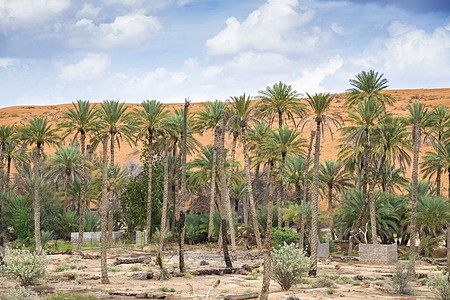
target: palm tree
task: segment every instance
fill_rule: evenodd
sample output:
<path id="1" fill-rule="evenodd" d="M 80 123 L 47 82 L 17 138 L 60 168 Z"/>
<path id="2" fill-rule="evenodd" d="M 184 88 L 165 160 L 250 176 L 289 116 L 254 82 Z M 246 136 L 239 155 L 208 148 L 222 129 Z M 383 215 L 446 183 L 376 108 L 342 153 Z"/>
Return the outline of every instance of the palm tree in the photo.
<path id="1" fill-rule="evenodd" d="M 40 158 L 42 148 L 46 145 L 58 144 L 59 137 L 57 134 L 57 129 L 54 128 L 48 123 L 47 118 L 34 117 L 36 118 L 31 119 L 28 125 L 20 128 L 20 139 L 24 141 L 26 144 L 31 145 L 35 144 L 36 146 L 34 150 L 34 195 L 33 206 L 34 212 L 35 234 L 36 252 L 41 253 L 40 226 L 40 209 L 38 185 Z"/>
<path id="2" fill-rule="evenodd" d="M 288 202 L 286 198 L 285 168 L 286 162 L 286 157 L 289 155 L 299 155 L 304 153 L 304 148 L 307 141 L 303 138 L 299 138 L 300 132 L 295 129 L 291 129 L 287 126 L 283 126 L 269 135 L 269 139 L 276 145 L 273 150 L 274 150 L 281 155 L 281 195 L 279 203 L 277 204 L 278 208 L 278 228 L 281 229 L 282 221 L 282 203 L 284 203 L 284 206 L 287 210 L 288 206 Z M 289 227 L 289 222 L 290 221 L 286 220 L 285 227 Z"/>
<path id="3" fill-rule="evenodd" d="M 115 147 L 114 146 L 116 141 L 120 149 L 120 141 L 124 140 L 131 145 L 134 140 L 133 134 L 136 130 L 136 126 L 133 121 L 133 114 L 126 111 L 127 109 L 124 103 L 120 103 L 117 101 L 103 101 L 98 111 L 99 116 L 110 135 L 110 165 L 114 166 Z M 113 203 L 112 199 L 114 192 L 113 181 L 114 183 L 114 168 L 111 168 L 110 173 L 110 184 L 113 188 L 109 194 L 109 200 L 108 229 L 109 233 L 108 238 L 108 245 L 112 246 L 113 216 Z"/>
<path id="4" fill-rule="evenodd" d="M 49 171 L 48 176 L 54 179 L 55 183 L 61 176 L 64 180 L 64 193 L 63 212 L 65 215 L 68 206 L 69 182 L 70 179 L 75 180 L 75 176 L 80 174 L 81 155 L 78 148 L 70 146 L 65 146 L 59 148 L 56 153 L 50 155 L 48 163 L 49 165 Z M 80 200 L 80 216 L 81 212 L 85 205 L 81 205 L 81 198 Z"/>
<path id="5" fill-rule="evenodd" d="M 364 145 L 365 150 L 364 165 L 364 180 L 363 187 L 364 191 L 367 191 L 367 196 L 365 196 L 365 205 L 370 203 L 370 214 L 371 224 L 372 244 L 378 244 L 377 238 L 375 212 L 375 205 L 373 196 L 374 184 L 372 173 L 372 152 L 371 137 L 379 128 L 379 123 L 382 118 L 386 116 L 385 110 L 383 104 L 372 97 L 367 97 L 357 105 L 354 105 L 348 113 L 348 118 L 345 120 L 352 122 L 352 125 L 347 126 L 343 131 L 346 136 L 344 144 L 352 144 L 356 150 L 360 147 L 360 143 L 365 140 Z M 355 226 L 360 226 L 363 217 L 365 212 L 365 206 L 364 206 L 358 219 Z M 357 231 L 359 227 L 353 231 L 353 233 Z M 381 165 L 385 163 L 382 161 Z"/>
<path id="6" fill-rule="evenodd" d="M 388 80 L 382 77 L 385 74 L 379 74 L 373 70 L 369 70 L 368 72 L 363 71 L 355 76 L 357 79 L 350 79 L 349 81 L 352 88 L 347 90 L 346 99 L 346 105 L 350 107 L 358 104 L 365 99 L 373 99 L 384 107 L 385 104 L 392 105 L 394 104 L 395 100 L 391 95 L 380 92 L 388 87 Z"/>
<path id="7" fill-rule="evenodd" d="M 185 101 L 183 116 L 182 146 L 181 153 L 182 158 L 181 169 L 181 201 L 179 201 L 179 214 L 178 231 L 179 253 L 179 264 L 180 272 L 184 273 L 185 269 L 184 262 L 184 249 L 185 227 L 185 203 L 187 196 L 187 183 L 186 178 L 187 168 L 186 164 L 187 154 L 187 142 L 188 130 L 187 126 L 188 118 L 188 114 L 190 103 L 187 98 Z"/>
<path id="8" fill-rule="evenodd" d="M 195 129 L 202 133 L 210 129 L 214 129 L 214 149 L 216 149 L 216 146 L 219 142 L 218 125 L 223 116 L 226 107 L 226 103 L 221 101 L 217 100 L 213 102 L 208 102 L 203 105 L 203 110 L 196 112 L 196 118 L 193 125 Z M 211 180 L 210 197 L 210 208 L 209 212 L 210 214 L 208 232 L 208 239 L 210 242 L 212 236 L 213 228 L 214 204 L 216 178 L 215 172 L 213 172 Z M 216 165 L 216 158 L 217 154 L 215 153 L 213 160 L 213 165 Z"/>
<path id="9" fill-rule="evenodd" d="M 302 117 L 306 111 L 306 106 L 300 100 L 301 95 L 289 85 L 284 84 L 280 81 L 279 83 L 275 83 L 272 87 L 267 86 L 265 90 L 258 91 L 260 100 L 257 104 L 256 108 L 261 116 L 265 118 L 269 118 L 269 123 L 272 124 L 275 118 L 278 118 L 278 124 L 280 129 L 287 120 L 291 120 L 295 123 L 295 116 Z"/>
<path id="10" fill-rule="evenodd" d="M 167 210 L 168 202 L 168 194 L 169 180 L 168 175 L 169 177 L 168 164 L 168 149 L 167 144 L 163 151 L 164 165 L 164 179 L 163 198 L 162 211 L 160 227 L 160 235 L 159 239 L 157 259 L 156 260 L 161 270 L 161 276 L 165 276 L 165 270 L 163 266 L 162 255 L 163 248 L 164 244 L 164 239 L 166 231 Z"/>
<path id="11" fill-rule="evenodd" d="M 102 143 L 103 148 L 102 151 L 102 188 L 101 215 L 101 284 L 109 284 L 110 282 L 108 277 L 107 268 L 107 252 L 106 254 L 107 246 L 107 221 L 108 201 L 107 178 L 108 154 L 108 140 L 109 134 L 105 130 L 99 134 L 97 141 Z"/>
<path id="12" fill-rule="evenodd" d="M 436 173 L 436 185 L 437 183 L 436 191 L 436 195 L 439 195 L 440 185 L 440 178 L 441 174 L 447 172 L 450 180 L 450 142 L 446 141 L 437 141 L 435 144 L 435 151 L 430 151 L 426 152 L 422 159 L 423 159 L 422 163 L 420 164 L 424 179 L 428 177 L 430 179 Z M 450 182 L 449 180 L 448 193 L 448 197 L 450 200 Z"/>
<path id="13" fill-rule="evenodd" d="M 247 184 L 251 216 L 252 218 L 253 228 L 258 248 L 258 249 L 262 250 L 262 245 L 260 233 L 258 226 L 258 222 L 256 216 L 256 212 L 251 177 L 250 170 L 250 166 L 249 151 L 247 142 L 248 134 L 247 130 L 249 122 L 252 120 L 253 108 L 252 110 L 250 96 L 241 95 L 243 96 L 233 98 L 231 105 L 235 112 L 235 116 L 239 119 L 241 129 L 242 141 L 244 156 L 244 171 L 245 177 Z"/>
<path id="14" fill-rule="evenodd" d="M 324 130 L 324 126 L 330 126 L 329 123 L 339 126 L 340 124 L 337 118 L 332 118 L 327 113 L 327 112 L 334 97 L 329 94 L 324 94 L 320 93 L 313 96 L 308 94 L 307 102 L 312 110 L 312 117 L 316 124 L 316 140 L 315 145 L 314 168 L 312 199 L 312 220 L 311 243 L 311 257 L 313 261 L 312 274 L 317 274 L 317 262 L 318 232 L 318 206 L 319 186 L 320 142 L 321 135 Z"/>
<path id="15" fill-rule="evenodd" d="M 12 138 L 16 131 L 15 126 L 7 125 L 2 125 L 0 128 L 0 247 L 4 246 L 2 223 L 3 222 L 2 213 L 3 198 L 2 196 L 4 188 L 4 171 L 3 173 L 4 167 L 4 157 L 6 150 L 6 146 L 11 143 Z"/>
<path id="16" fill-rule="evenodd" d="M 82 245 L 84 231 L 86 194 L 85 188 L 86 180 L 86 170 L 85 168 L 86 164 L 85 145 L 86 135 L 91 134 L 98 125 L 97 118 L 98 120 L 98 115 L 96 109 L 90 105 L 89 101 L 84 101 L 78 100 L 76 104 L 72 102 L 73 108 L 69 108 L 63 112 L 63 117 L 67 120 L 61 124 L 61 128 L 65 128 L 65 131 L 63 135 L 64 139 L 68 134 L 74 134 L 73 140 L 75 141 L 79 134 L 80 136 L 81 160 L 81 172 L 80 176 L 81 190 L 81 195 L 79 209 L 80 218 L 79 231 L 79 237 L 77 243 L 77 250 L 80 250 Z"/>
<path id="17" fill-rule="evenodd" d="M 431 114 L 423 103 L 414 103 L 413 105 L 409 105 L 408 107 L 410 115 L 408 117 L 407 122 L 413 125 L 412 133 L 414 146 L 413 158 L 412 177 L 411 221 L 410 248 L 410 265 L 409 270 L 411 276 L 415 276 L 415 259 L 416 251 L 415 247 L 416 239 L 416 223 L 417 201 L 417 194 L 419 163 L 421 136 L 432 121 Z"/>
<path id="18" fill-rule="evenodd" d="M 344 165 L 342 161 L 334 161 L 326 160 L 324 164 L 320 163 L 320 171 L 319 178 L 322 184 L 322 188 L 328 196 L 328 204 L 329 222 L 331 237 L 334 240 L 333 216 L 334 218 L 333 209 L 333 199 L 334 191 L 339 193 L 344 191 L 344 190 L 353 186 L 352 180 L 352 176 L 345 170 Z"/>
<path id="19" fill-rule="evenodd" d="M 141 103 L 143 110 L 134 110 L 136 116 L 140 123 L 144 125 L 138 134 L 138 138 L 146 137 L 147 141 L 148 153 L 150 160 L 153 156 L 153 141 L 154 137 L 164 131 L 163 121 L 168 115 L 163 105 L 159 102 L 155 100 L 150 101 L 146 100 Z M 150 243 L 151 235 L 151 216 L 152 212 L 151 208 L 152 200 L 152 163 L 148 162 L 148 181 L 147 216 L 146 227 L 147 233 L 146 244 Z"/>

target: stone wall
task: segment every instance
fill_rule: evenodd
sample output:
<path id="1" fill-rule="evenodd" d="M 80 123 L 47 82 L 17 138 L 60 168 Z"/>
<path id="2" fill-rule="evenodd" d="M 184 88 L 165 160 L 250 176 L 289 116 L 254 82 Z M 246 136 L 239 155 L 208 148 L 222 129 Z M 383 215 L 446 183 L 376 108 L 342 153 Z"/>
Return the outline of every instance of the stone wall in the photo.
<path id="1" fill-rule="evenodd" d="M 318 243 L 318 249 L 317 254 L 318 252 L 318 258 L 328 258 L 329 256 L 329 248 L 330 248 L 329 244 L 329 240 L 328 240 L 324 243 Z"/>
<path id="2" fill-rule="evenodd" d="M 101 232 L 84 232 L 83 235 L 83 241 L 86 242 L 93 242 L 97 241 L 100 242 L 101 234 Z M 112 234 L 113 241 L 117 241 L 123 239 L 123 233 L 121 232 L 113 231 Z M 74 243 L 78 241 L 79 233 L 77 232 L 72 232 L 71 235 L 71 242 Z"/>
<path id="3" fill-rule="evenodd" d="M 397 262 L 397 244 L 367 244 L 359 243 L 359 262 L 369 262 L 393 264 Z"/>

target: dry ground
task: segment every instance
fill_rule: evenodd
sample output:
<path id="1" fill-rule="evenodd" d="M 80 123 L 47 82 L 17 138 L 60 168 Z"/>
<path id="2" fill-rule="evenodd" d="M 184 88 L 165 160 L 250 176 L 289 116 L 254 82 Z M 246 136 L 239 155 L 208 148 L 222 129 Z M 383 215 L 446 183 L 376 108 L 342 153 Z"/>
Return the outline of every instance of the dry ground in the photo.
<path id="1" fill-rule="evenodd" d="M 57 291 L 95 296 L 101 299 L 135 299 L 135 296 L 112 296 L 109 292 L 118 291 L 141 294 L 146 293 L 167 297 L 164 299 L 206 299 L 206 295 L 211 286 L 216 280 L 220 280 L 220 284 L 211 291 L 212 299 L 223 299 L 224 296 L 257 292 L 261 291 L 262 275 L 253 280 L 251 275 L 236 274 L 216 276 L 173 277 L 168 280 L 162 281 L 154 279 L 138 280 L 133 277 L 138 273 L 151 271 L 158 274 L 158 268 L 155 264 L 155 252 L 150 249 L 141 250 L 132 246 L 121 246 L 109 250 L 108 255 L 109 275 L 111 284 L 107 285 L 100 284 L 100 262 L 99 258 L 89 259 L 84 259 L 76 255 L 49 255 L 48 276 L 33 288 L 44 293 Z M 335 260 L 319 262 L 319 275 L 315 278 L 306 278 L 310 283 L 299 284 L 288 291 L 282 291 L 279 285 L 272 280 L 270 288 L 270 299 L 284 299 L 288 296 L 297 296 L 301 299 L 332 299 L 336 298 L 349 299 L 430 299 L 434 296 L 428 287 L 422 286 L 418 282 L 414 283 L 415 296 L 399 296 L 389 292 L 391 271 L 394 265 L 370 264 L 364 264 L 357 262 L 343 262 Z M 204 245 L 198 246 L 187 246 L 186 257 L 187 272 L 203 269 L 224 267 L 222 255 L 215 249 L 210 249 Z M 245 264 L 252 266 L 261 265 L 262 261 L 256 250 L 247 250 L 240 247 L 237 252 L 233 254 L 233 267 L 239 267 Z M 178 259 L 176 255 L 176 247 L 169 247 L 164 253 L 165 264 L 170 271 L 177 272 Z M 152 258 L 150 263 L 124 264 L 113 267 L 112 265 L 116 258 L 135 258 L 143 256 Z M 329 277 L 337 286 L 332 294 L 327 293 L 328 288 L 314 288 L 310 284 L 324 277 Z M 355 280 L 355 283 L 340 284 L 338 278 L 345 276 L 352 278 L 358 275 L 362 275 L 364 280 Z M 3 277 L 0 281 L 0 294 L 16 283 Z M 432 266 L 420 261 L 417 266 L 417 273 L 428 273 Z M 83 250 L 83 254 L 95 256 L 99 255 L 99 249 Z M 206 266 L 199 265 L 203 260 L 210 264 Z M 195 294 L 192 294 L 189 282 L 193 285 Z M 78 276 L 78 282 L 72 278 Z M 167 288 L 167 292 L 162 291 Z"/>

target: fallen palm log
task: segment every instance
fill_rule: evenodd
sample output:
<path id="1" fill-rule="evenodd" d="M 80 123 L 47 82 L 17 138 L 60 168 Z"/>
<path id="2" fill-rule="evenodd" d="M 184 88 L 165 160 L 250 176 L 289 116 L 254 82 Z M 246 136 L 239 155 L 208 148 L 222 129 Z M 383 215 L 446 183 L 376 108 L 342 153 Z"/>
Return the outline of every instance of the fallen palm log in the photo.
<path id="1" fill-rule="evenodd" d="M 167 297 L 166 295 L 160 294 L 147 293 L 143 292 L 131 291 L 108 291 L 109 295 L 120 296 L 125 296 L 138 298 L 143 299 L 166 299 Z"/>
<path id="2" fill-rule="evenodd" d="M 359 261 L 359 258 L 352 256 L 331 256 L 332 260 L 335 261 L 349 262 L 350 261 Z"/>
<path id="3" fill-rule="evenodd" d="M 422 257 L 421 259 L 428 263 L 435 265 L 442 266 L 446 266 L 447 264 L 447 258 L 437 258 L 435 259 L 426 257 Z"/>
<path id="4" fill-rule="evenodd" d="M 259 267 L 259 265 L 252 266 L 246 265 L 241 266 L 243 267 L 237 268 L 220 268 L 200 269 L 185 273 L 180 273 L 172 274 L 176 277 L 182 277 L 186 275 L 187 274 L 189 274 L 193 276 L 199 276 L 216 275 L 233 274 L 237 274 L 246 275 L 254 269 Z"/>
<path id="5" fill-rule="evenodd" d="M 113 264 L 115 266 L 123 264 L 127 264 L 142 263 L 148 263 L 152 260 L 148 257 L 141 257 L 139 258 L 116 258 L 116 259 Z"/>
<path id="6" fill-rule="evenodd" d="M 244 294 L 238 295 L 228 295 L 223 298 L 223 300 L 241 300 L 254 299 L 259 298 L 259 293 L 255 292 L 255 293 Z"/>
<path id="7" fill-rule="evenodd" d="M 65 255 L 63 254 L 72 255 L 78 255 L 82 257 L 84 259 L 98 259 L 100 258 L 100 254 L 96 254 L 92 255 L 93 254 L 83 253 L 82 251 L 70 249 L 67 249 L 63 251 L 56 251 L 52 253 L 55 255 Z"/>

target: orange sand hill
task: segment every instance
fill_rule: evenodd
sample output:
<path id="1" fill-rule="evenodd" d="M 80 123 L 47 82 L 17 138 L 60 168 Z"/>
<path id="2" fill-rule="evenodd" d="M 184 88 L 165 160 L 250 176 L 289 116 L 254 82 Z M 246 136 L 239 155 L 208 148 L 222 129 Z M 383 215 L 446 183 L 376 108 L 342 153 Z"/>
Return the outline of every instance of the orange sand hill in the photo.
<path id="1" fill-rule="evenodd" d="M 388 107 L 388 111 L 392 112 L 396 116 L 404 116 L 408 114 L 407 106 L 411 103 L 418 102 L 422 102 L 429 106 L 434 106 L 442 104 L 450 107 L 450 88 L 444 88 L 442 89 L 426 89 L 404 90 L 389 90 L 385 92 L 394 96 L 396 100 L 394 107 Z M 72 106 L 72 104 L 65 104 L 61 105 L 41 106 L 17 106 L 4 108 L 0 109 L 0 125 L 7 124 L 14 124 L 19 126 L 27 124 L 30 119 L 34 117 L 47 117 L 49 121 L 55 124 L 63 122 L 61 115 L 63 111 Z M 339 135 L 338 130 L 333 128 L 334 140 L 331 140 L 329 133 L 327 132 L 323 141 L 320 160 L 336 160 L 338 151 L 337 142 Z M 116 161 L 122 165 L 128 161 L 139 162 L 139 150 L 142 145 L 132 146 L 123 143 L 120 149 L 116 153 Z M 332 105 L 331 110 L 345 117 L 346 115 L 344 105 L 344 94 L 338 94 L 336 99 Z M 209 131 L 201 136 L 196 136 L 203 145 L 212 144 L 212 135 Z M 191 106 L 192 111 L 196 111 L 202 109 L 203 103 L 192 103 Z M 175 108 L 182 108 L 183 104 L 166 104 L 167 108 L 171 111 Z M 237 153 L 237 159 L 243 162 L 242 148 L 238 146 Z M 303 136 L 309 137 L 310 130 L 309 123 L 304 127 Z M 139 108 L 140 104 L 126 104 L 130 109 Z M 425 146 L 421 153 L 431 150 L 430 146 Z M 448 180 L 444 177 L 443 187 L 448 187 Z M 226 139 L 226 146 L 231 146 L 231 139 Z M 326 209 L 326 204 L 323 200 L 321 207 Z M 54 150 L 48 148 L 44 151 L 53 152 Z M 409 169 L 406 176 L 410 176 L 411 173 Z"/>

